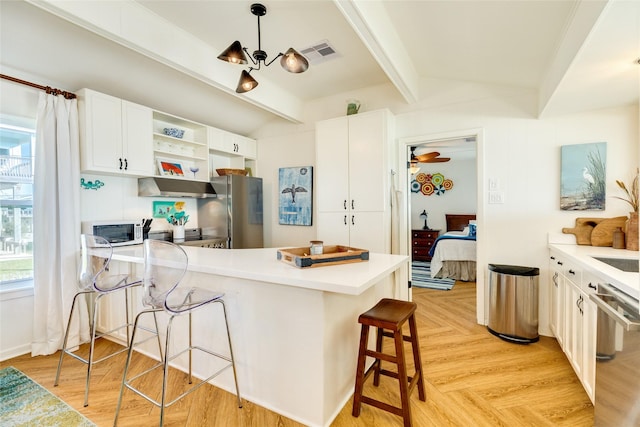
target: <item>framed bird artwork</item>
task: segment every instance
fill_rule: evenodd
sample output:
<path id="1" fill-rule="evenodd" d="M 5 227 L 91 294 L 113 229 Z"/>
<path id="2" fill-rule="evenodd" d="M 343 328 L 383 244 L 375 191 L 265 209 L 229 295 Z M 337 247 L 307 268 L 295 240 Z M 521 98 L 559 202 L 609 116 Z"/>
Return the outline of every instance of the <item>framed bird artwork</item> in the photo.
<path id="1" fill-rule="evenodd" d="M 313 196 L 312 192 L 313 174 L 313 166 L 304 166 L 302 167 L 285 167 L 279 169 L 279 224 L 286 225 L 312 226 L 312 214 L 313 208 L 312 204 Z"/>
<path id="2" fill-rule="evenodd" d="M 606 142 L 565 145 L 561 147 L 561 195 L 560 206 L 561 210 L 604 210 L 606 195 Z"/>

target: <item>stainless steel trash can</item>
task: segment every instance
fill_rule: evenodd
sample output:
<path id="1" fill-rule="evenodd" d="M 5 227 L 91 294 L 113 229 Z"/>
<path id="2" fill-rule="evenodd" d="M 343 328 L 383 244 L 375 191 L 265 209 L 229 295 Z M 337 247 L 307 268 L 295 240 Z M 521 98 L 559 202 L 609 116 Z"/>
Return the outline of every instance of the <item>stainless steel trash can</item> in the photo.
<path id="1" fill-rule="evenodd" d="M 539 268 L 508 265 L 489 264 L 489 308 L 488 331 L 506 341 L 523 344 L 539 341 L 538 326 L 538 292 Z"/>

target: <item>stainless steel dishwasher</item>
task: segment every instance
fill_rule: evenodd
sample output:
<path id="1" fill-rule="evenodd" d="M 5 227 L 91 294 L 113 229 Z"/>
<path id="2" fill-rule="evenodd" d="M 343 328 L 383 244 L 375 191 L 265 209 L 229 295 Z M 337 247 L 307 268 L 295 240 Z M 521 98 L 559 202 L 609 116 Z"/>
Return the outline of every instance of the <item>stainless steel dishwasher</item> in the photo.
<path id="1" fill-rule="evenodd" d="M 598 284 L 597 293 L 589 295 L 598 307 L 595 402 L 594 409 L 596 427 L 640 427 L 640 317 L 638 300 L 606 284 Z"/>

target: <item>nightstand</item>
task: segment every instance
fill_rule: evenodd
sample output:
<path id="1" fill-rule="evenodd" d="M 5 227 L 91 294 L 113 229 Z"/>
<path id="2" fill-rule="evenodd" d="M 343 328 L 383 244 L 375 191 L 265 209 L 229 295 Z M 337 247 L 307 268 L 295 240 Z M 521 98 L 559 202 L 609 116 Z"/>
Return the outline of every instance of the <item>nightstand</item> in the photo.
<path id="1" fill-rule="evenodd" d="M 429 251 L 432 247 L 439 234 L 440 230 L 427 230 L 422 229 L 418 230 L 412 230 L 412 261 L 430 261 Z"/>

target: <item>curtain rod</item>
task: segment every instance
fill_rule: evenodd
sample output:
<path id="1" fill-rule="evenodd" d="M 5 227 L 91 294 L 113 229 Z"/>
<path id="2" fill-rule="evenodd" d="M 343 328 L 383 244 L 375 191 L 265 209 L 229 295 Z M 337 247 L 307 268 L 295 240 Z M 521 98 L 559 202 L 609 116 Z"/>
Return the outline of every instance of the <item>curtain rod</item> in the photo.
<path id="1" fill-rule="evenodd" d="M 4 74 L 0 74 L 0 78 L 15 82 L 21 84 L 28 86 L 45 91 L 47 94 L 62 95 L 67 99 L 72 99 L 77 98 L 75 94 L 67 91 L 63 91 L 59 89 L 55 88 L 51 88 L 50 86 L 44 86 L 40 85 L 13 77 Z"/>

